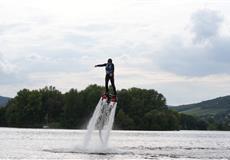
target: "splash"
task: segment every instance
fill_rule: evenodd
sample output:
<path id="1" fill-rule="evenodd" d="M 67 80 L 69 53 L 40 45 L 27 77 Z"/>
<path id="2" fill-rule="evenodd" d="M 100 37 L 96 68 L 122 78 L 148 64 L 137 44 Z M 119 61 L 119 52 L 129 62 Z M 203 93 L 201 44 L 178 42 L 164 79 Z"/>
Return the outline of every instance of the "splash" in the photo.
<path id="1" fill-rule="evenodd" d="M 97 149 L 103 150 L 107 148 L 108 148 L 108 144 L 109 140 L 110 132 L 112 129 L 113 124 L 114 120 L 117 103 L 115 102 L 113 102 L 107 103 L 106 100 L 102 100 L 102 98 L 101 98 L 98 103 L 91 118 L 87 127 L 87 131 L 85 136 L 84 139 L 83 145 L 86 150 L 93 150 Z M 99 145 L 98 142 L 95 140 L 98 140 L 99 138 Z"/>

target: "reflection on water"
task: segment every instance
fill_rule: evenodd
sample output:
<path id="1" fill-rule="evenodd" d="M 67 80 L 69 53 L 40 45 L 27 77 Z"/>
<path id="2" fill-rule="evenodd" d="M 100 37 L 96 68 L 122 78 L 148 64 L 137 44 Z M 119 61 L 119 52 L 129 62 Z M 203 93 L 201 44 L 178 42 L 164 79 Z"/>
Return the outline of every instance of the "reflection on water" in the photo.
<path id="1" fill-rule="evenodd" d="M 110 143 L 108 147 L 103 147 L 100 143 L 94 142 L 92 144 L 89 148 L 85 149 L 82 142 L 86 131 L 82 130 L 58 130 L 36 129 L 20 129 L 0 128 L 0 159 L 107 159 L 115 160 L 126 159 L 230 159 L 230 132 L 204 131 L 172 131 L 168 132 L 160 131 L 156 131 L 152 132 L 148 131 L 113 131 L 111 135 Z M 97 132 L 92 136 L 98 138 L 98 134 Z"/>

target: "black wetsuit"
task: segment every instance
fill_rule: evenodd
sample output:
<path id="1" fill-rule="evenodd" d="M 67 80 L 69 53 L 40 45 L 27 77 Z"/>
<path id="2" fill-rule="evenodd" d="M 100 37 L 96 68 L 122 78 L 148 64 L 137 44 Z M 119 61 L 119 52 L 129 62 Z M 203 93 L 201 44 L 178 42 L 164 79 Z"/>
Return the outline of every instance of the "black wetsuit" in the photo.
<path id="1" fill-rule="evenodd" d="M 110 81 L 113 89 L 114 95 L 118 94 L 116 92 L 116 88 L 114 82 L 114 64 L 112 63 L 107 63 L 103 64 L 95 65 L 98 67 L 104 67 L 104 65 L 106 70 L 105 83 L 106 92 L 108 95 L 108 83 L 110 79 Z"/>

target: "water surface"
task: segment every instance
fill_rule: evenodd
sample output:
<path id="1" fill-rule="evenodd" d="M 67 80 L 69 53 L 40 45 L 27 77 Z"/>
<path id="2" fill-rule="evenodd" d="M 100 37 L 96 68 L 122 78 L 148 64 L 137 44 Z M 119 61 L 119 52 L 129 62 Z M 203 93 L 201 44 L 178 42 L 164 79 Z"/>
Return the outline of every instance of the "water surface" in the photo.
<path id="1" fill-rule="evenodd" d="M 41 129 L 24 129 L 4 128 L 0 128 L 0 159 L 88 159 L 92 160 L 99 159 L 107 160 L 144 159 L 230 159 L 230 132 L 218 131 L 142 131 L 112 131 L 110 137 L 109 146 L 103 146 L 97 141 L 87 149 L 82 146 L 83 141 L 86 130 L 63 130 Z M 94 133 L 94 137 L 98 137 L 98 133 Z"/>

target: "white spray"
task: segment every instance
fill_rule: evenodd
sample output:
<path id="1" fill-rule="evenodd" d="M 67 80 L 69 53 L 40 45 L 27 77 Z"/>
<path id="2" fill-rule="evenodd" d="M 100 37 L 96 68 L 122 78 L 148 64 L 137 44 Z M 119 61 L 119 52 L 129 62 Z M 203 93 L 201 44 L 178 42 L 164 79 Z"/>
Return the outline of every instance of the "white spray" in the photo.
<path id="1" fill-rule="evenodd" d="M 88 149 L 90 146 L 90 142 L 96 142 L 92 139 L 94 131 L 97 129 L 99 130 L 99 134 L 98 137 L 100 138 L 101 142 L 101 146 L 104 150 L 107 147 L 111 130 L 112 130 L 115 114 L 115 112 L 117 104 L 116 102 L 110 102 L 109 104 L 105 101 L 107 100 L 102 100 L 102 98 L 101 98 L 98 103 L 91 118 L 87 127 L 87 132 L 85 136 L 83 145 L 85 149 Z"/>

